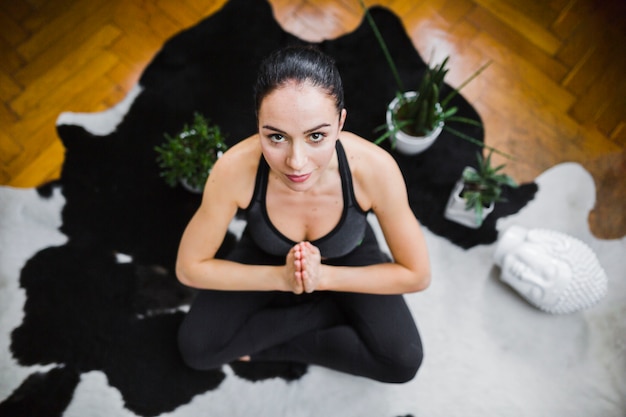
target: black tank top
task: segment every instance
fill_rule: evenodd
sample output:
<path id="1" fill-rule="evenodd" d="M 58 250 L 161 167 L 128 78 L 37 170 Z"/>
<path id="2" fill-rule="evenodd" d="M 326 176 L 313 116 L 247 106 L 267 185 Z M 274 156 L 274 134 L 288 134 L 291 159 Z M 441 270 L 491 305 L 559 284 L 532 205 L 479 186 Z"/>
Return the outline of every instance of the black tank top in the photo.
<path id="1" fill-rule="evenodd" d="M 349 253 L 361 243 L 364 237 L 367 224 L 366 212 L 361 209 L 355 198 L 351 174 L 345 152 L 339 140 L 336 141 L 336 148 L 340 176 L 341 180 L 344 207 L 340 220 L 331 232 L 311 243 L 320 249 L 321 256 L 325 258 L 335 258 L 343 256 Z M 265 202 L 269 171 L 269 166 L 262 155 L 256 177 L 254 193 L 250 205 L 244 211 L 247 222 L 247 232 L 255 243 L 263 250 L 272 255 L 285 256 L 288 252 L 297 242 L 292 241 L 275 228 L 268 216 Z"/>

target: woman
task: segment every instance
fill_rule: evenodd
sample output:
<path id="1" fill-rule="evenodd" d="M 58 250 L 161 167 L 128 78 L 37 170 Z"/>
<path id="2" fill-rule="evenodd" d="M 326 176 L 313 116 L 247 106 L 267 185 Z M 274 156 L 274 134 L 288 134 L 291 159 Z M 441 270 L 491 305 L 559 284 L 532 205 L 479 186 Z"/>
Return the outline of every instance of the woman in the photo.
<path id="1" fill-rule="evenodd" d="M 314 364 L 386 382 L 406 382 L 414 377 L 422 361 L 421 339 L 402 294 L 424 290 L 430 283 L 430 269 L 426 246 L 420 227 L 408 204 L 405 182 L 396 163 L 388 153 L 367 140 L 342 130 L 346 117 L 341 79 L 333 60 L 313 47 L 287 47 L 272 54 L 262 63 L 255 89 L 258 133 L 234 146 L 216 163 L 206 183 L 201 206 L 191 220 L 181 239 L 177 262 L 177 275 L 182 284 L 201 289 L 179 331 L 179 345 L 185 362 L 195 369 L 212 369 L 235 360 L 268 361 L 288 361 Z M 248 221 L 242 237 L 226 260 L 214 257 L 226 234 L 229 223 L 240 209 Z M 394 260 L 390 262 L 382 253 L 365 216 L 370 210 L 376 214 Z"/>

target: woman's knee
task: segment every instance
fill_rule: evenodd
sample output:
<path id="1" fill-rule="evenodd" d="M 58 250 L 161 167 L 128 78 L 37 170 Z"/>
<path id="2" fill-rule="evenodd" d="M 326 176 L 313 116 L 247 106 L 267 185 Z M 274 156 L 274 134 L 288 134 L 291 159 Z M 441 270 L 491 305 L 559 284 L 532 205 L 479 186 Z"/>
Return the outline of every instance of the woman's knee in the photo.
<path id="1" fill-rule="evenodd" d="M 413 362 L 408 363 L 405 362 L 397 364 L 393 373 L 394 377 L 394 381 L 390 382 L 403 383 L 411 381 L 416 375 L 422 363 L 423 357 L 420 351 L 420 355 L 415 355 Z"/>
<path id="2" fill-rule="evenodd" d="M 181 357 L 186 365 L 194 369 L 198 369 L 198 358 L 200 357 L 197 344 L 193 343 L 189 336 L 188 331 L 187 333 L 181 325 L 178 334 L 178 349 L 180 353 Z"/>
<path id="3" fill-rule="evenodd" d="M 183 361 L 186 365 L 193 369 L 202 370 L 215 369 L 223 364 L 216 362 L 218 358 L 217 351 L 210 343 L 210 339 L 205 337 L 199 338 L 199 332 L 189 329 L 183 324 L 178 331 L 178 348 Z"/>
<path id="4" fill-rule="evenodd" d="M 388 370 L 385 382 L 398 383 L 404 383 L 413 379 L 416 375 L 423 361 L 423 352 L 421 343 L 406 343 L 397 346 L 393 352 L 393 356 L 389 359 Z"/>

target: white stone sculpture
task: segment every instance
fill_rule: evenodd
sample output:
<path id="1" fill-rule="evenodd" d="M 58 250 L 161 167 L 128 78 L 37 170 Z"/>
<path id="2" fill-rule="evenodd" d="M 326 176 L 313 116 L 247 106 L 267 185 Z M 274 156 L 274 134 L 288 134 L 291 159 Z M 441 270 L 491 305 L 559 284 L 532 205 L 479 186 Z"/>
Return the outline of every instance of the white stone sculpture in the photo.
<path id="1" fill-rule="evenodd" d="M 501 269 L 501 279 L 512 287 L 531 304 L 546 312 L 554 314 L 568 314 L 588 308 L 596 304 L 607 294 L 607 277 L 594 252 L 582 241 L 560 232 L 542 229 L 528 229 L 518 226 L 512 226 L 504 232 L 498 241 L 494 255 L 495 262 Z"/>

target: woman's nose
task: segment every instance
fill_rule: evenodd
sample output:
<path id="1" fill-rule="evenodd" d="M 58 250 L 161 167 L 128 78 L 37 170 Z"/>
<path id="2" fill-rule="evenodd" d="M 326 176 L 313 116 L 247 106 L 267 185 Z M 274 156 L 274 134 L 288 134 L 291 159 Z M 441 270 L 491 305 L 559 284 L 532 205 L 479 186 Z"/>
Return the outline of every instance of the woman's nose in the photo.
<path id="1" fill-rule="evenodd" d="M 304 145 L 296 142 L 293 142 L 290 148 L 290 154 L 289 154 L 286 162 L 289 167 L 295 171 L 298 171 L 303 168 L 306 164 L 307 160 L 306 150 L 304 149 Z"/>

